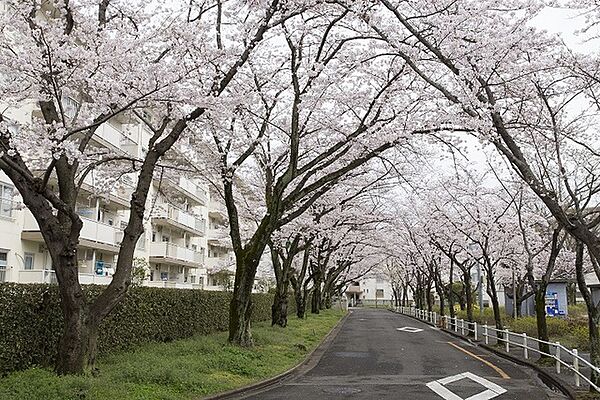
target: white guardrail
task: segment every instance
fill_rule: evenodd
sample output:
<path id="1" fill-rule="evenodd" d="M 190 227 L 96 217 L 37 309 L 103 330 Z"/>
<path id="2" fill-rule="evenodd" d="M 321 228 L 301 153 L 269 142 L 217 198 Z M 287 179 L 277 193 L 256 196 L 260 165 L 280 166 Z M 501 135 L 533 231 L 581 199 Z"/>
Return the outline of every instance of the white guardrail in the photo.
<path id="1" fill-rule="evenodd" d="M 581 369 L 588 368 L 600 375 L 600 369 L 579 355 L 577 349 L 569 349 L 557 342 L 544 341 L 526 334 L 512 332 L 507 329 L 501 330 L 491 326 L 478 324 L 477 322 L 470 322 L 456 317 L 440 316 L 435 312 L 409 307 L 396 307 L 396 311 L 436 325 L 463 335 L 473 335 L 474 341 L 483 338 L 485 344 L 489 344 L 491 339 L 495 340 L 497 344 L 504 344 L 504 350 L 509 354 L 511 350 L 511 346 L 522 349 L 524 358 L 529 360 L 529 352 L 531 351 L 555 360 L 556 372 L 560 374 L 563 366 L 574 374 L 575 386 L 580 387 L 582 378 L 596 391 L 600 391 L 600 387 L 596 386 Z M 546 352 L 540 350 L 540 344 L 548 344 L 550 351 Z M 529 346 L 537 342 L 537 348 Z"/>

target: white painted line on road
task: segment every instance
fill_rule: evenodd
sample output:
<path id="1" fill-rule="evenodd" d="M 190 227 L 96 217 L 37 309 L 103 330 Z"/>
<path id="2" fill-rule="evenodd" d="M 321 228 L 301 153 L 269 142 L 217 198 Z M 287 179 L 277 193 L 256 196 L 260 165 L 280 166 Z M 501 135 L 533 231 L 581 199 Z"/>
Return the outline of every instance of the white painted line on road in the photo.
<path id="1" fill-rule="evenodd" d="M 423 330 L 423 329 L 412 327 L 407 327 L 409 326 L 401 328 L 396 328 L 396 330 L 411 333 L 415 333 L 422 332 Z"/>
<path id="2" fill-rule="evenodd" d="M 508 391 L 507 390 L 496 384 L 486 379 L 469 372 L 451 376 L 428 383 L 426 386 L 445 400 L 488 400 L 496 397 Z M 464 399 L 459 396 L 444 386 L 446 385 L 466 378 L 475 382 L 487 389 L 484 391 Z"/>

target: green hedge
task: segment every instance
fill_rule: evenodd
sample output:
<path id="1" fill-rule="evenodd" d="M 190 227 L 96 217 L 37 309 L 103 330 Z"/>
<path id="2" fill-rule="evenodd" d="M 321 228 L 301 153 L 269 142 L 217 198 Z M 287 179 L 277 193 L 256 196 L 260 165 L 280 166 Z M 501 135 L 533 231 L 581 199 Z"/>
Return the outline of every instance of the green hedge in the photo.
<path id="1" fill-rule="evenodd" d="M 101 325 L 99 339 L 99 353 L 104 354 L 116 350 L 122 350 L 147 342 L 166 342 L 194 335 L 226 330 L 228 326 L 228 314 L 231 292 L 226 292 L 140 287 L 130 288 L 126 297 Z M 0 374 L 5 375 L 9 372 L 35 366 L 52 366 L 56 356 L 58 339 L 62 331 L 63 319 L 60 307 L 58 289 L 57 285 L 0 283 Z M 270 319 L 273 296 L 269 294 L 253 294 L 253 320 L 258 321 Z M 84 290 L 90 299 L 95 298 L 104 288 L 100 286 L 86 286 Z"/>

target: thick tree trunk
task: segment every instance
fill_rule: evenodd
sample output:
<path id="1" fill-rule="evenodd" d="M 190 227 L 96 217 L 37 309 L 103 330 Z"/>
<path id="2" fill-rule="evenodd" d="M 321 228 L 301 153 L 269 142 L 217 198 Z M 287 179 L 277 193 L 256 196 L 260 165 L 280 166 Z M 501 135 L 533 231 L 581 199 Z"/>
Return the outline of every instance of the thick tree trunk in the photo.
<path id="1" fill-rule="evenodd" d="M 319 314 L 320 312 L 321 296 L 321 291 L 320 286 L 316 285 L 313 289 L 311 299 L 311 313 L 315 314 Z"/>
<path id="2" fill-rule="evenodd" d="M 288 301 L 288 288 L 287 286 L 280 288 L 278 284 L 277 287 L 272 308 L 272 326 L 277 325 L 283 327 L 287 327 Z"/>
<path id="3" fill-rule="evenodd" d="M 305 319 L 306 307 L 306 298 L 304 295 L 300 294 L 299 296 L 296 296 L 296 316 L 301 319 Z"/>
<path id="4" fill-rule="evenodd" d="M 234 289 L 232 299 L 230 304 L 229 325 L 229 342 L 243 346 L 252 346 L 253 342 L 250 330 L 250 326 L 252 311 L 252 298 L 251 298 L 258 261 L 266 244 L 259 252 L 250 249 L 244 254 L 236 255 L 236 271 Z"/>
<path id="5" fill-rule="evenodd" d="M 85 310 L 71 310 L 69 315 L 70 317 L 65 323 L 63 334 L 59 340 L 59 344 L 55 370 L 59 375 L 74 374 L 79 374 L 91 371 L 94 367 L 97 349 L 98 331 L 98 326 L 90 321 Z"/>
<path id="6" fill-rule="evenodd" d="M 56 372 L 61 375 L 74 374 L 82 374 L 93 368 L 96 354 L 98 333 L 98 325 L 90 314 L 89 306 L 78 280 L 78 272 L 76 244 L 72 243 L 64 247 L 59 244 L 52 244 L 48 246 L 55 266 L 60 266 L 57 270 L 57 277 L 61 285 L 59 286 L 64 323 L 63 333 L 59 341 L 57 358 L 55 366 Z"/>

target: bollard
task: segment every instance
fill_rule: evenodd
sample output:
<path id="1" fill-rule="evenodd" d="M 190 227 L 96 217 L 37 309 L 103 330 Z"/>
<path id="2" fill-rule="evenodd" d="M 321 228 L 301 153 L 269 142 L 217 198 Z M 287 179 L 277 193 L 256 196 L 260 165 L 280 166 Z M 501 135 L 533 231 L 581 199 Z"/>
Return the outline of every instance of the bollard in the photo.
<path id="1" fill-rule="evenodd" d="M 477 322 L 474 322 L 474 340 L 477 341 L 478 339 L 478 326 Z"/>
<path id="2" fill-rule="evenodd" d="M 437 313 L 435 312 L 433 312 L 433 322 L 434 326 L 437 326 Z"/>
<path id="3" fill-rule="evenodd" d="M 556 348 L 555 356 L 556 360 L 556 372 L 559 373 L 560 373 L 561 369 L 560 356 L 560 342 L 556 342 L 555 344 Z"/>
<path id="4" fill-rule="evenodd" d="M 458 332 L 458 319 L 456 316 L 454 319 L 454 331 L 457 332 Z"/>
<path id="5" fill-rule="evenodd" d="M 461 333 L 464 337 L 465 331 L 464 327 L 465 329 L 464 319 L 461 319 Z"/>
<path id="6" fill-rule="evenodd" d="M 523 338 L 523 342 L 524 358 L 527 359 L 528 359 L 528 346 L 527 337 L 526 333 L 522 333 Z"/>
<path id="7" fill-rule="evenodd" d="M 578 355 L 578 351 L 577 349 L 573 349 L 573 367 L 575 374 L 574 373 L 575 380 L 575 384 L 578 388 L 580 385 L 579 364 Z"/>
<path id="8" fill-rule="evenodd" d="M 484 330 L 483 334 L 485 339 L 485 344 L 488 345 L 489 343 L 488 327 L 486 323 L 483 328 Z"/>
<path id="9" fill-rule="evenodd" d="M 505 332 L 505 349 L 507 353 L 510 352 L 510 340 L 509 336 L 510 334 L 508 330 L 509 329 L 505 329 L 504 334 Z"/>

